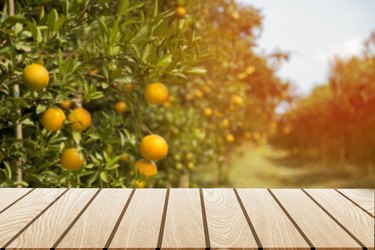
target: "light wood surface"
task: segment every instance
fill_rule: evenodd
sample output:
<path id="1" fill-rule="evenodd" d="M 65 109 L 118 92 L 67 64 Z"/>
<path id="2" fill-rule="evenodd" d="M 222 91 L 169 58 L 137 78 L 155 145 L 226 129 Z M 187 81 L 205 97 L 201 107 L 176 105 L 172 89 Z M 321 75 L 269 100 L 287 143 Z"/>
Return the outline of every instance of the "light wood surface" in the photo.
<path id="1" fill-rule="evenodd" d="M 12 206 L 11 208 L 0 214 L 0 246 L 3 246 L 9 243 L 9 241 L 25 227 L 30 222 L 36 217 L 52 202 L 62 193 L 66 190 L 64 189 L 37 189 L 21 200 Z"/>
<path id="2" fill-rule="evenodd" d="M 354 240 L 322 210 L 308 197 L 300 190 L 296 189 L 272 189 L 272 191 L 289 213 L 314 246 L 320 248 L 326 247 L 333 248 L 340 246 L 343 248 L 358 248 L 361 246 Z"/>
<path id="3" fill-rule="evenodd" d="M 275 249 L 284 247 L 287 248 L 309 249 L 309 246 L 280 207 L 266 189 L 237 189 L 239 194 L 248 214 L 251 219 L 255 229 L 258 234 L 263 247 L 270 249 Z"/>
<path id="4" fill-rule="evenodd" d="M 205 245 L 203 222 L 199 192 L 199 189 L 172 189 L 170 195 L 164 232 L 164 235 L 162 243 L 163 248 L 183 248 L 187 249 L 198 248 L 203 248 Z"/>
<path id="5" fill-rule="evenodd" d="M 243 213 L 235 195 L 232 189 L 204 189 L 204 199 L 206 208 L 209 233 L 211 245 L 214 248 L 245 248 L 243 247 L 257 249 L 258 247 Z"/>
<path id="6" fill-rule="evenodd" d="M 103 247 L 107 241 L 112 230 L 130 194 L 131 190 L 127 189 L 103 189 L 92 203 L 66 235 L 62 241 L 58 244 L 57 249 L 82 248 L 94 248 Z"/>
<path id="7" fill-rule="evenodd" d="M 0 247 L 8 250 L 55 249 L 160 249 L 277 249 L 310 249 L 315 248 L 320 250 L 349 249 L 366 249 L 374 250 L 374 216 L 369 212 L 373 210 L 374 190 L 319 189 L 100 189 L 12 189 L 0 189 L 0 224 Z"/>
<path id="8" fill-rule="evenodd" d="M 374 219 L 369 216 L 353 204 L 348 202 L 338 193 L 332 190 L 309 189 L 304 191 L 306 191 L 335 218 L 351 233 L 356 236 L 356 238 L 366 246 L 370 246 L 373 242 L 374 234 Z"/>
<path id="9" fill-rule="evenodd" d="M 166 191 L 165 189 L 137 189 L 125 214 L 115 236 L 114 237 L 110 245 L 110 249 L 133 248 L 155 249 L 157 245 L 161 223 L 162 214 L 164 206 Z"/>
<path id="10" fill-rule="evenodd" d="M 338 191 L 345 195 L 350 199 L 356 203 L 361 207 L 367 211 L 374 216 L 375 214 L 374 210 L 375 202 L 375 190 L 373 189 L 339 189 Z"/>
<path id="11" fill-rule="evenodd" d="M 0 213 L 4 212 L 12 203 L 21 198 L 22 199 L 21 197 L 28 194 L 31 190 L 32 189 L 26 188 L 19 189 L 7 188 L 4 188 L 0 189 Z"/>
<path id="12" fill-rule="evenodd" d="M 44 248 L 49 249 L 57 241 L 64 231 L 79 213 L 94 194 L 97 189 L 71 189 L 60 199 L 35 222 L 9 245 L 8 249 L 16 249 L 26 245 L 30 248 Z M 44 233 L 48 231 L 48 234 Z"/>

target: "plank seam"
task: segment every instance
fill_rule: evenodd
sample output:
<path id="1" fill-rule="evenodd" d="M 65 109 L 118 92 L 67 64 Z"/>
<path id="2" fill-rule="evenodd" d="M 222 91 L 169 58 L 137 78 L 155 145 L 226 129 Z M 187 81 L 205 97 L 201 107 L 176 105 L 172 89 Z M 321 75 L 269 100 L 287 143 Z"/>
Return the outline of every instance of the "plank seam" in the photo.
<path id="1" fill-rule="evenodd" d="M 136 190 L 136 188 L 133 188 L 133 189 L 123 208 L 121 213 L 112 231 L 110 236 L 109 236 L 108 240 L 103 249 L 105 250 L 108 249 L 115 235 L 122 220 L 129 205 Z"/>
<path id="2" fill-rule="evenodd" d="M 0 215 L 2 213 L 11 207 L 19 201 L 25 197 L 37 188 L 34 188 L 32 189 L 17 199 L 6 207 L 0 211 Z"/>
<path id="3" fill-rule="evenodd" d="M 50 249 L 55 249 L 61 242 L 70 230 L 78 220 L 81 216 L 87 209 L 97 196 L 102 189 L 101 188 L 97 190 L 97 191 L 91 198 L 87 203 L 83 209 L 80 212 L 66 229 L 60 237 L 54 244 Z"/>
<path id="4" fill-rule="evenodd" d="M 373 215 L 368 211 L 353 200 L 351 199 L 343 193 L 337 189 L 333 189 L 345 198 L 356 206 L 364 212 L 370 216 L 375 219 L 375 216 Z"/>
<path id="5" fill-rule="evenodd" d="M 257 244 L 258 248 L 259 249 L 263 249 L 263 247 L 253 224 L 251 221 L 249 216 L 241 199 L 235 187 L 233 190 L 235 194 L 240 206 L 248 224 L 255 240 Z"/>
<path id="6" fill-rule="evenodd" d="M 211 249 L 209 233 L 208 226 L 206 211 L 205 207 L 203 191 L 201 187 L 199 190 L 200 198 L 201 208 L 204 231 L 205 241 L 206 246 L 205 249 Z"/>
<path id="7" fill-rule="evenodd" d="M 301 189 L 313 202 L 329 216 L 334 222 L 338 225 L 354 240 L 364 249 L 367 249 L 367 247 L 358 239 L 342 224 L 330 213 L 316 200 L 306 191 L 303 189 Z"/>
<path id="8" fill-rule="evenodd" d="M 5 244 L 2 248 L 4 249 L 7 247 L 20 235 L 29 227 L 40 217 L 53 205 L 67 192 L 68 192 L 69 188 L 68 188 L 58 196 L 46 207 L 35 217 L 27 224 L 15 235 L 6 243 Z"/>
<path id="9" fill-rule="evenodd" d="M 279 200 L 273 192 L 268 188 L 267 189 L 268 191 L 273 198 L 286 215 L 291 222 L 303 238 L 306 242 L 309 245 L 310 249 L 315 249 L 314 245 L 313 244 L 309 239 L 307 236 L 299 226 Z"/>
<path id="10" fill-rule="evenodd" d="M 166 219 L 168 204 L 170 192 L 170 188 L 168 188 L 166 193 L 165 200 L 162 217 L 160 229 L 159 234 L 158 241 L 156 249 L 159 250 L 161 249 L 163 238 L 164 231 Z"/>

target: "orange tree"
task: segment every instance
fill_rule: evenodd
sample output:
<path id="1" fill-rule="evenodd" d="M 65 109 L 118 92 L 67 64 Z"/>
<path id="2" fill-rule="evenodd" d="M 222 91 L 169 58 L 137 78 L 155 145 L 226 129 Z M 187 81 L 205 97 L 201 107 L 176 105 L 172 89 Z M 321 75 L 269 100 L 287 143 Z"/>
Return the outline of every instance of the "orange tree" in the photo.
<path id="1" fill-rule="evenodd" d="M 170 155 L 159 166 L 164 170 L 165 178 L 161 179 L 172 185 L 189 186 L 189 173 L 199 172 L 206 164 L 217 165 L 213 186 L 226 182 L 228 162 L 233 150 L 248 140 L 256 144 L 266 140 L 270 131 L 275 128 L 274 117 L 275 107 L 282 101 L 288 98 L 288 85 L 276 77 L 275 72 L 280 61 L 287 59 L 286 55 L 279 53 L 269 56 L 260 55 L 255 52 L 257 34 L 260 30 L 262 17 L 258 10 L 251 7 L 240 6 L 234 1 L 214 0 L 212 1 L 163 1 L 162 8 L 167 9 L 174 8 L 180 19 L 177 25 L 181 26 L 188 22 L 193 24 L 187 27 L 192 35 L 199 34 L 197 46 L 205 53 L 200 56 L 206 59 L 203 64 L 206 71 L 197 68 L 192 70 L 196 73 L 207 73 L 203 76 L 184 80 L 179 84 L 170 88 L 170 98 L 164 105 L 163 112 L 156 112 L 156 108 L 146 109 L 144 117 L 150 117 L 150 127 L 159 133 L 165 135 L 171 143 Z"/>
<path id="2" fill-rule="evenodd" d="M 363 171 L 371 171 L 375 165 L 374 151 L 375 147 L 374 119 L 375 91 L 375 36 L 373 35 L 367 42 L 362 55 L 346 59 L 337 58 L 331 68 L 328 83 L 315 88 L 310 95 L 297 101 L 291 110 L 280 118 L 280 125 L 274 141 L 278 145 L 298 152 L 298 153 L 318 155 L 326 161 L 332 161 L 337 167 L 345 167 L 348 163 L 360 166 Z"/>
<path id="3" fill-rule="evenodd" d="M 196 44 L 197 36 L 185 34 L 190 23 L 180 23 L 173 9 L 159 13 L 157 1 L 126 0 L 118 1 L 81 1 L 77 0 L 57 1 L 16 1 L 14 13 L 6 11 L 11 8 L 3 2 L 0 17 L 0 186 L 44 186 L 53 187 L 66 186 L 79 187 L 106 186 L 111 187 L 144 186 L 146 178 L 152 185 L 157 169 L 155 162 L 165 157 L 168 152 L 168 143 L 163 139 L 164 135 L 143 137 L 153 132 L 149 127 L 150 119 L 143 116 L 145 111 L 156 114 L 162 109 L 154 103 L 164 103 L 167 94 L 157 89 L 145 94 L 151 83 L 160 82 L 167 88 L 191 74 L 202 73 L 195 65 L 200 60 Z M 16 177 L 17 169 L 22 169 L 23 178 Z M 16 137 L 13 132 L 14 127 L 18 128 Z"/>

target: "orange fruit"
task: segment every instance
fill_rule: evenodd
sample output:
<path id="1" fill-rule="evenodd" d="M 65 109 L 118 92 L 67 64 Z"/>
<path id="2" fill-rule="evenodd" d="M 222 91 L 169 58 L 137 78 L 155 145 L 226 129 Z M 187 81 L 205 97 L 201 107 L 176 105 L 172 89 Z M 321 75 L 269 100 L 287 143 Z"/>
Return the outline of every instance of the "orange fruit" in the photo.
<path id="1" fill-rule="evenodd" d="M 69 120 L 71 124 L 70 125 L 72 129 L 77 131 L 81 132 L 87 129 L 91 124 L 91 116 L 89 112 L 83 108 L 76 108 L 69 114 L 68 119 Z"/>
<path id="2" fill-rule="evenodd" d="M 72 101 L 68 99 L 66 100 L 65 100 L 59 103 L 59 105 L 65 109 L 70 109 L 72 102 Z"/>
<path id="3" fill-rule="evenodd" d="M 74 171 L 75 170 L 79 170 L 84 164 L 84 158 L 80 151 L 76 148 L 67 148 L 69 149 L 64 149 L 64 150 L 60 158 L 61 163 L 64 168 Z"/>
<path id="4" fill-rule="evenodd" d="M 235 138 L 234 138 L 233 134 L 227 134 L 225 138 L 227 142 L 231 143 L 234 142 Z"/>
<path id="5" fill-rule="evenodd" d="M 50 108 L 43 113 L 41 120 L 43 127 L 50 131 L 57 131 L 63 128 L 65 123 L 66 117 L 64 113 L 61 109 L 57 108 Z"/>
<path id="6" fill-rule="evenodd" d="M 251 65 L 246 68 L 246 73 L 249 75 L 253 74 L 255 70 L 255 67 Z"/>
<path id="7" fill-rule="evenodd" d="M 198 89 L 195 93 L 195 97 L 197 98 L 201 98 L 203 95 L 203 93 L 199 90 Z"/>
<path id="8" fill-rule="evenodd" d="M 250 139 L 251 137 L 251 133 L 247 131 L 244 133 L 244 138 L 246 139 Z"/>
<path id="9" fill-rule="evenodd" d="M 123 87 L 126 92 L 131 92 L 134 88 L 134 84 L 130 83 L 128 83 L 123 86 Z"/>
<path id="10" fill-rule="evenodd" d="M 136 188 L 144 188 L 145 186 L 145 182 L 143 181 L 138 180 L 134 180 L 133 182 L 133 186 Z"/>
<path id="11" fill-rule="evenodd" d="M 160 136 L 156 135 L 148 135 L 144 137 L 143 137 L 140 143 L 140 152 L 144 159 L 151 161 L 156 161 L 165 158 L 168 153 L 168 145 L 164 138 Z"/>
<path id="12" fill-rule="evenodd" d="M 213 113 L 212 109 L 208 108 L 204 108 L 203 110 L 203 114 L 208 117 L 212 115 Z"/>
<path id="13" fill-rule="evenodd" d="M 129 156 L 126 152 L 122 152 L 120 155 L 120 157 L 119 161 L 123 162 L 127 162 L 129 160 Z"/>
<path id="14" fill-rule="evenodd" d="M 119 113 L 123 113 L 127 111 L 127 104 L 123 101 L 117 101 L 114 106 L 115 111 Z"/>
<path id="15" fill-rule="evenodd" d="M 31 89 L 39 90 L 47 87 L 49 82 L 49 74 L 47 70 L 44 66 L 37 64 L 31 64 L 24 68 L 22 77 L 25 84 Z"/>
<path id="16" fill-rule="evenodd" d="M 239 106 L 243 105 L 243 100 L 240 96 L 236 95 L 233 95 L 232 98 L 232 103 L 237 106 Z"/>
<path id="17" fill-rule="evenodd" d="M 140 174 L 145 176 L 147 178 L 156 174 L 157 174 L 157 167 L 154 163 L 143 160 L 137 160 L 134 165 L 135 171 L 139 171 Z"/>
<path id="18" fill-rule="evenodd" d="M 186 14 L 186 9 L 184 7 L 180 6 L 178 7 L 177 7 L 175 12 L 177 17 L 180 18 L 184 18 Z"/>
<path id="19" fill-rule="evenodd" d="M 155 105 L 161 104 L 167 101 L 168 99 L 168 90 L 166 86 L 164 84 L 160 83 L 151 83 L 146 86 L 144 93 L 145 100 L 150 104 L 157 104 Z"/>
<path id="20" fill-rule="evenodd" d="M 224 128 L 228 128 L 230 125 L 230 121 L 228 119 L 224 119 L 222 123 L 222 125 Z"/>

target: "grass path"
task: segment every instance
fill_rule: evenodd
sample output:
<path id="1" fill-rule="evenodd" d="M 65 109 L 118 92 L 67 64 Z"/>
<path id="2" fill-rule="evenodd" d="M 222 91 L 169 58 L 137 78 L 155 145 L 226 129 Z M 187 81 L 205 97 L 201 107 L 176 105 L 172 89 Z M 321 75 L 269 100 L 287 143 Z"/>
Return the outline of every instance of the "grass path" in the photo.
<path id="1" fill-rule="evenodd" d="M 374 179 L 375 181 L 375 173 L 364 176 L 354 167 L 349 168 L 345 172 L 332 166 L 325 166 L 317 159 L 309 159 L 302 157 L 291 156 L 288 152 L 274 149 L 268 146 L 259 149 L 255 149 L 251 146 L 243 147 L 243 153 L 235 154 L 232 160 L 229 175 L 230 186 L 237 187 L 256 187 L 263 188 L 268 187 L 272 188 L 283 187 L 315 187 L 328 188 L 343 187 L 352 188 L 356 187 L 369 188 L 375 188 Z"/>

